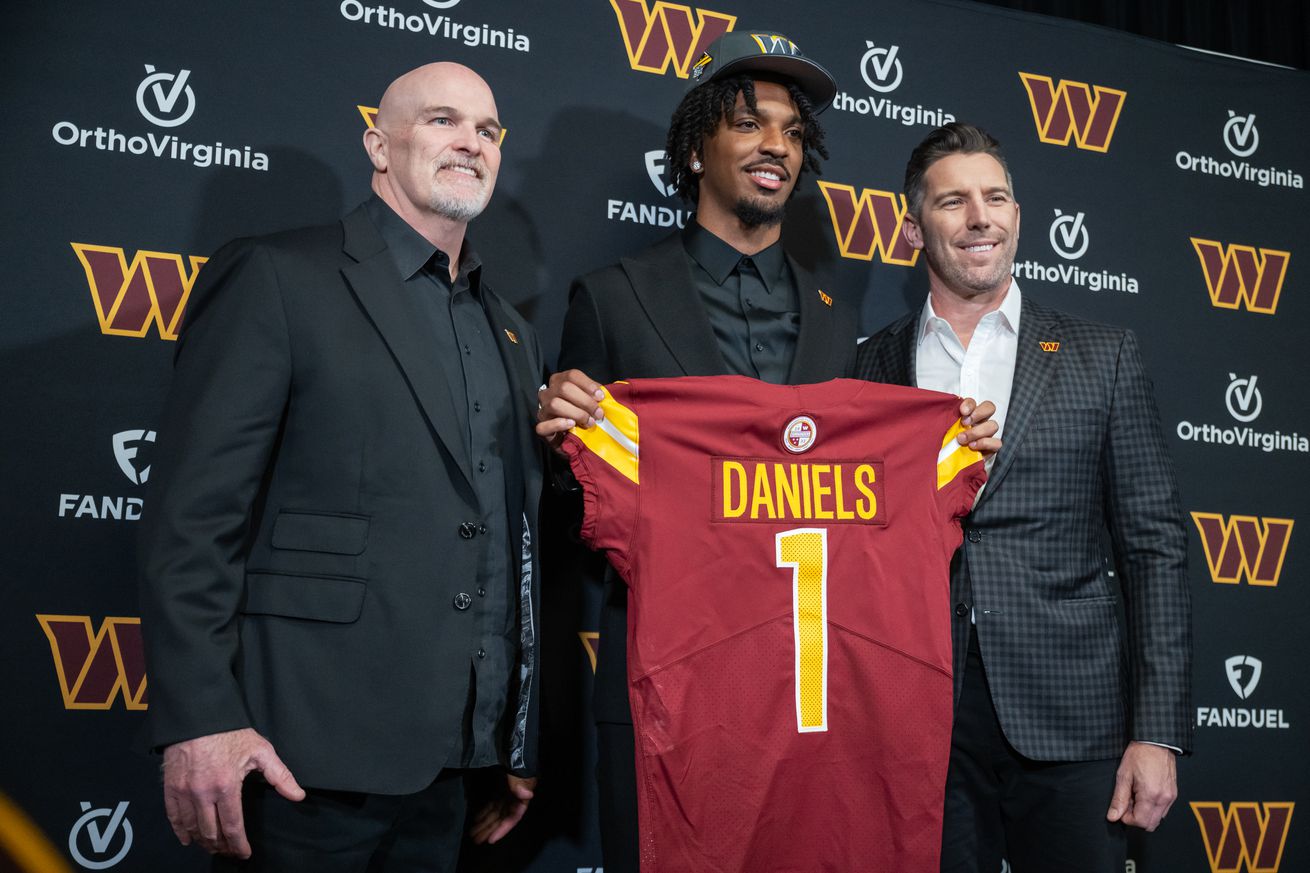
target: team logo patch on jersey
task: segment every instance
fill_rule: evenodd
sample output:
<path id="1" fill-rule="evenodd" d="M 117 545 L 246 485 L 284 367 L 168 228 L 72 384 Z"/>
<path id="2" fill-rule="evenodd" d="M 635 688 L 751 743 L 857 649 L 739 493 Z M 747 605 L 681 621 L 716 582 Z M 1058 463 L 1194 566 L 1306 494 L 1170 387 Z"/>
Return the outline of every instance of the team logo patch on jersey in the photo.
<path id="1" fill-rule="evenodd" d="M 817 436 L 817 428 L 815 422 L 811 417 L 802 415 L 794 418 L 786 425 L 783 434 L 783 446 L 792 453 L 801 453 L 807 451 L 813 446 Z"/>

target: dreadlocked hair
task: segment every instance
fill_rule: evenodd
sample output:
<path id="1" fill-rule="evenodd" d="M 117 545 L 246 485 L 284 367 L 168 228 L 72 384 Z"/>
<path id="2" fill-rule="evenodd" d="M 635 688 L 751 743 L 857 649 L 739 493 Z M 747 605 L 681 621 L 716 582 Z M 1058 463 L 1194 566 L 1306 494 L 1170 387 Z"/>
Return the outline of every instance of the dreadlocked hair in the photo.
<path id="1" fill-rule="evenodd" d="M 665 149 L 668 159 L 672 183 L 679 195 L 692 205 L 698 202 L 700 176 L 689 169 L 693 154 L 703 154 L 704 140 L 715 133 L 723 119 L 729 117 L 736 104 L 737 94 L 741 93 L 747 106 L 753 111 L 758 111 L 754 76 L 741 75 L 711 81 L 697 87 L 686 94 L 672 116 Z M 797 176 L 797 183 L 807 170 L 817 174 L 821 173 L 820 158 L 827 159 L 829 155 L 824 142 L 824 131 L 818 120 L 811 101 L 798 86 L 791 82 L 779 81 L 787 90 L 798 111 L 803 127 L 801 169 Z"/>

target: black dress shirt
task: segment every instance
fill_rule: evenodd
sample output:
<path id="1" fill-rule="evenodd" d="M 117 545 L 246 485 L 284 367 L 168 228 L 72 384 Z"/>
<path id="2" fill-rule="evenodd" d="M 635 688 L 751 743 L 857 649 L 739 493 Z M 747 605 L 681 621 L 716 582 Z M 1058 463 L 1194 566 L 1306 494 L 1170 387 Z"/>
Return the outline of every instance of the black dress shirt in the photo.
<path id="1" fill-rule="evenodd" d="M 455 280 L 450 279 L 448 254 L 437 249 L 376 196 L 365 205 L 369 215 L 389 249 L 417 316 L 431 325 L 431 338 L 446 365 L 442 369 L 459 428 L 482 515 L 474 535 L 481 550 L 481 567 L 470 612 L 476 628 L 468 665 L 470 686 L 465 711 L 463 744 L 452 751 L 447 767 L 478 767 L 498 764 L 503 717 L 506 713 L 509 683 L 518 652 L 516 553 L 522 522 L 510 518 L 508 494 L 522 491 L 509 381 L 483 306 L 480 259 L 465 239 Z"/>
<path id="2" fill-rule="evenodd" d="M 744 255 L 693 220 L 683 230 L 683 242 L 688 258 L 692 279 L 704 305 L 721 353 L 731 372 L 778 384 L 786 383 L 799 335 L 800 320 L 798 291 L 780 241 L 753 255 Z"/>

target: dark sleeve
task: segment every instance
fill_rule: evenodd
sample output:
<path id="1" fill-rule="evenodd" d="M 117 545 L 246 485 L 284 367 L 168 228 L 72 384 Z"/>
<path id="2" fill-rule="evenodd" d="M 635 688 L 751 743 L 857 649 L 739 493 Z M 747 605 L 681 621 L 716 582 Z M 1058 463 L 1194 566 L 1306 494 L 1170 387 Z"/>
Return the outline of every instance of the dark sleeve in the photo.
<path id="1" fill-rule="evenodd" d="M 615 379 L 604 328 L 589 277 L 583 277 L 574 281 L 570 289 L 569 304 L 565 317 L 561 340 L 559 370 L 578 369 L 594 380 L 603 384 Z"/>
<path id="2" fill-rule="evenodd" d="M 1191 644 L 1190 598 L 1186 570 L 1187 540 L 1173 465 L 1167 450 L 1150 381 L 1145 374 L 1134 334 L 1125 332 L 1119 350 L 1106 441 L 1107 516 L 1126 604 L 1131 672 L 1131 738 L 1190 750 L 1192 730 L 1190 694 Z"/>
<path id="3" fill-rule="evenodd" d="M 154 747 L 249 725 L 249 717 L 234 669 L 238 647 L 236 616 L 242 597 L 252 508 L 274 448 L 288 397 L 292 370 L 287 323 L 274 267 L 267 251 L 248 241 L 227 245 L 205 265 L 188 306 L 185 327 L 178 344 L 172 386 L 164 408 L 141 530 L 139 551 L 142 618 L 150 693 L 150 735 Z"/>

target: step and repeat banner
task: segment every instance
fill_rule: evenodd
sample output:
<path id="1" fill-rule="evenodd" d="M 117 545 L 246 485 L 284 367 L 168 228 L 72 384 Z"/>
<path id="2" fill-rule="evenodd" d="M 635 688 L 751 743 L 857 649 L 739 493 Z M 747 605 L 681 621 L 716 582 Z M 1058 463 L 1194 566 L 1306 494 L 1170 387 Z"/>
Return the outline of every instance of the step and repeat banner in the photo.
<path id="1" fill-rule="evenodd" d="M 664 128 L 702 47 L 729 28 L 779 29 L 835 74 L 841 91 L 823 118 L 831 153 L 820 177 L 802 182 L 783 228 L 787 248 L 857 306 L 866 335 L 919 303 L 926 291 L 924 268 L 903 235 L 900 184 L 909 150 L 934 126 L 957 118 L 981 124 L 1005 144 L 1024 221 L 1015 272 L 1026 296 L 1138 332 L 1179 473 L 1189 535 L 1195 647 L 1196 754 L 1179 762 L 1181 797 L 1157 834 L 1132 840 L 1129 870 L 1276 873 L 1310 869 L 1310 728 L 1310 662 L 1298 619 L 1310 614 L 1310 551 L 1298 526 L 1300 495 L 1310 490 L 1310 381 L 1299 355 L 1310 327 L 1306 263 L 1310 258 L 1310 75 L 1202 54 L 1097 28 L 957 2 L 836 0 L 801 5 L 780 0 L 573 0 L 560 4 L 471 0 L 338 0 L 172 4 L 127 0 L 115 4 L 33 3 L 7 14 L 3 199 L 5 247 L 0 349 L 4 413 L 0 515 L 8 555 L 0 574 L 0 657 L 10 691 L 3 726 L 0 843 L 14 857 L 42 831 L 51 856 L 74 870 L 181 871 L 205 869 L 203 853 L 178 846 L 165 821 L 156 759 L 142 751 L 141 729 L 149 704 L 133 566 L 136 528 L 147 496 L 156 426 L 187 297 L 209 254 L 229 238 L 335 219 L 366 197 L 370 169 L 360 142 L 384 88 L 397 74 L 433 59 L 463 61 L 492 84 L 505 128 L 502 171 L 491 205 L 470 230 L 494 287 L 531 318 L 554 357 L 570 278 L 645 246 L 689 221 L 688 206 L 668 194 Z M 522 827 L 500 848 L 465 852 L 465 870 L 577 873 L 600 870 L 589 696 L 597 654 L 597 590 L 562 578 L 545 591 L 546 759 L 539 796 Z"/>

